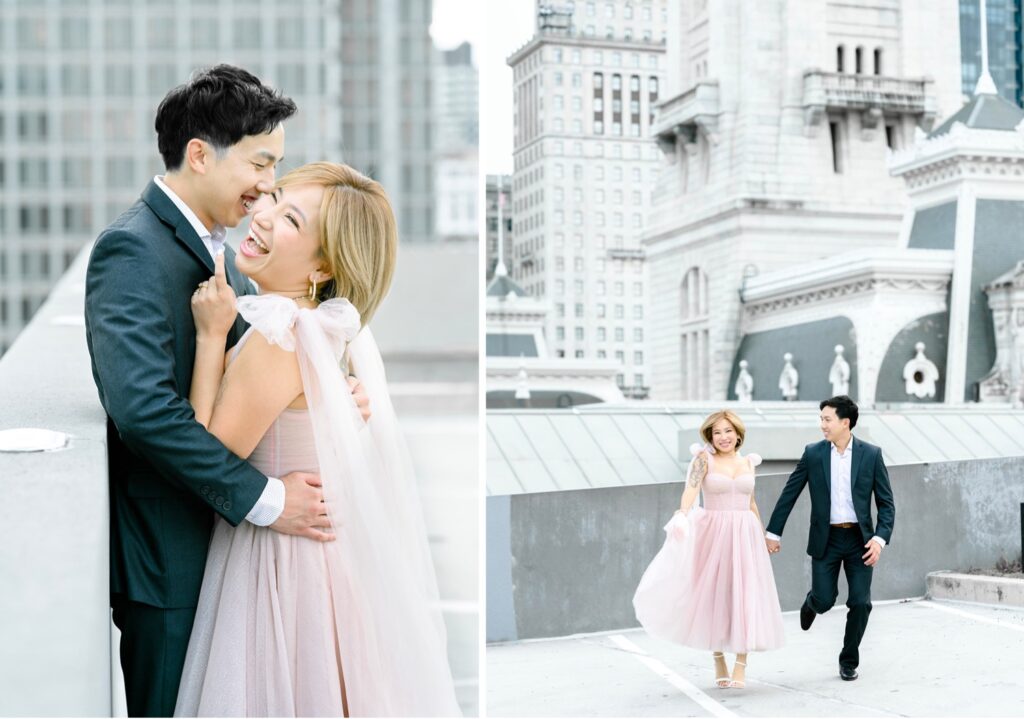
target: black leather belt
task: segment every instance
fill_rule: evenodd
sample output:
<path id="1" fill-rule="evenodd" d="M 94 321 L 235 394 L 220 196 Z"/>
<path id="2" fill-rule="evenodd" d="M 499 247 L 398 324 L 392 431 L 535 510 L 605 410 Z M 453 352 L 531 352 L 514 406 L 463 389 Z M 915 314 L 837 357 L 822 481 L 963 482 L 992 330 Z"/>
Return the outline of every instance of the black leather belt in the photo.
<path id="1" fill-rule="evenodd" d="M 859 525 L 855 522 L 843 522 L 845 523 L 832 524 L 829 526 L 836 528 L 846 529 L 853 528 Z"/>

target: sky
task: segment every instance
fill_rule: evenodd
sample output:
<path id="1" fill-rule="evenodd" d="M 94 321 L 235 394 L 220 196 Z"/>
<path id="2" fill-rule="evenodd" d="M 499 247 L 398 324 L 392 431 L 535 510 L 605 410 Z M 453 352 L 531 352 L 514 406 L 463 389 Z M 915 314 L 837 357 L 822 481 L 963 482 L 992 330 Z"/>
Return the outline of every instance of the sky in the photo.
<path id="1" fill-rule="evenodd" d="M 505 60 L 512 52 L 521 47 L 533 36 L 535 24 L 535 0 L 506 0 L 502 2 L 488 2 L 483 24 L 483 40 L 477 48 L 477 59 L 480 72 L 480 164 L 482 172 L 487 174 L 512 173 L 513 128 L 512 73 Z"/>
<path id="2" fill-rule="evenodd" d="M 474 59 L 480 73 L 480 167 L 485 174 L 511 173 L 513 136 L 512 73 L 505 59 L 530 39 L 534 33 L 536 0 L 506 0 L 502 2 L 482 2 L 478 0 L 434 0 L 431 34 L 436 44 L 443 49 L 451 49 L 467 39 L 473 46 Z"/>

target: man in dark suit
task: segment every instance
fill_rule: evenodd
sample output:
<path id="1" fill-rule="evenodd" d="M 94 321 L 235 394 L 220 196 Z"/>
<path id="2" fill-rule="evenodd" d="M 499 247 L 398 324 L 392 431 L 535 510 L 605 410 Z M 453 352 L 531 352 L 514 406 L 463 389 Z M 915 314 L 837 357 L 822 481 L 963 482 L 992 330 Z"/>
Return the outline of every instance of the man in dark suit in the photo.
<path id="1" fill-rule="evenodd" d="M 215 511 L 234 526 L 243 521 L 322 541 L 332 540 L 316 475 L 296 472 L 280 478 L 268 478 L 232 453 L 197 422 L 188 400 L 197 340 L 189 300 L 200 282 L 212 278 L 216 253 L 224 252 L 229 283 L 237 294 L 250 294 L 255 288 L 234 268 L 234 251 L 223 247 L 225 228 L 239 225 L 261 193 L 271 192 L 284 144 L 283 121 L 296 112 L 295 104 L 240 68 L 222 65 L 196 74 L 188 83 L 169 92 L 155 116 L 158 144 L 167 172 L 149 183 L 138 202 L 112 223 L 96 240 L 87 272 L 85 317 L 94 378 L 107 416 L 111 526 L 111 602 L 114 620 L 122 633 L 120 653 L 130 716 L 170 716 L 173 712 L 201 584 Z M 228 344 L 234 344 L 246 326 L 239 319 Z M 355 392 L 365 416 L 368 412 L 365 393 Z"/>
<path id="2" fill-rule="evenodd" d="M 812 558 L 812 586 L 800 611 L 801 628 L 808 631 L 816 615 L 828 611 L 837 600 L 839 569 L 844 568 L 849 588 L 847 604 L 848 610 L 843 649 L 839 656 L 839 676 L 847 681 L 856 679 L 860 645 L 871 609 L 870 588 L 873 568 L 891 537 L 895 515 L 893 495 L 880 448 L 853 437 L 851 431 L 856 425 L 859 414 L 857 405 L 848 396 L 842 395 L 820 402 L 820 421 L 825 440 L 807 446 L 781 493 L 766 530 L 768 552 L 777 553 L 785 524 L 798 497 L 806 485 L 810 486 L 811 518 L 807 552 Z M 877 510 L 877 528 L 873 524 L 870 505 L 873 494 Z"/>

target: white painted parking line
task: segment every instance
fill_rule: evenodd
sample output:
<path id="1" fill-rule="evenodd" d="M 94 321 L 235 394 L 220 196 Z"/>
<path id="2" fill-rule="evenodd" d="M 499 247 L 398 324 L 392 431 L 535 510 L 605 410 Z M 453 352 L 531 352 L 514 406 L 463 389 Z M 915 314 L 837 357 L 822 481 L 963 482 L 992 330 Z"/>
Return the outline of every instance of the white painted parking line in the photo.
<path id="1" fill-rule="evenodd" d="M 716 717 L 736 717 L 737 715 L 717 702 L 684 678 L 674 672 L 661 662 L 648 655 L 645 651 L 622 635 L 616 634 L 609 637 L 612 642 L 632 655 L 654 673 L 682 692 L 688 697 Z"/>
<path id="2" fill-rule="evenodd" d="M 1020 632 L 1024 632 L 1024 625 L 1010 623 L 994 618 L 986 617 L 943 604 L 939 604 L 932 600 L 919 603 L 923 606 L 974 620 L 980 622 L 990 624 Z"/>

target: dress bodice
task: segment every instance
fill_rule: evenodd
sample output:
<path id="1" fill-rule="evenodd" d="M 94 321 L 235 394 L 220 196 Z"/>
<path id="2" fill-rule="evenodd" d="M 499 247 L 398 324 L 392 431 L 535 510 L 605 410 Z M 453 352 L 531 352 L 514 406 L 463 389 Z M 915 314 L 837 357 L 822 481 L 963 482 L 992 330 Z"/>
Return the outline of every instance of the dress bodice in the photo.
<path id="1" fill-rule="evenodd" d="M 273 422 L 252 452 L 247 461 L 255 468 L 267 476 L 279 478 L 293 471 L 317 472 L 319 468 L 311 416 L 308 409 L 285 409 Z M 254 329 L 250 327 L 233 349 L 229 362 L 234 360 Z"/>
<path id="2" fill-rule="evenodd" d="M 735 511 L 748 510 L 750 506 L 750 498 L 754 491 L 755 477 L 753 470 L 747 471 L 742 471 L 734 477 L 715 471 L 714 462 L 709 456 L 708 472 L 703 482 L 704 508 L 709 511 Z M 751 465 L 756 466 L 756 462 L 752 460 Z M 759 464 L 759 458 L 755 461 Z"/>

